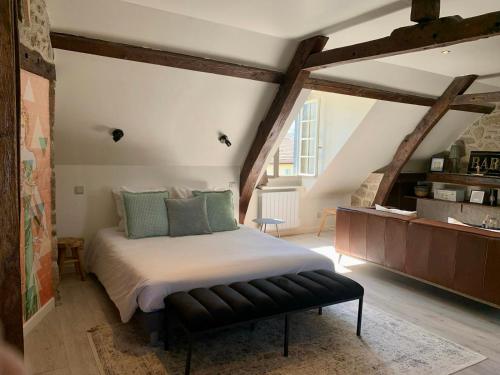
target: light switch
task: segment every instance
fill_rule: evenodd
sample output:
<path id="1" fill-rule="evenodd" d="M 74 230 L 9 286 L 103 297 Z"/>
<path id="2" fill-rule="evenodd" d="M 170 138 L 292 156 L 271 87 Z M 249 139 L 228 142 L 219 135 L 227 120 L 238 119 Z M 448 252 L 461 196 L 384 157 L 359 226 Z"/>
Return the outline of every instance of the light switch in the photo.
<path id="1" fill-rule="evenodd" d="M 74 194 L 77 195 L 84 195 L 84 186 L 83 186 L 79 185 L 81 186 L 75 186 L 74 189 Z"/>

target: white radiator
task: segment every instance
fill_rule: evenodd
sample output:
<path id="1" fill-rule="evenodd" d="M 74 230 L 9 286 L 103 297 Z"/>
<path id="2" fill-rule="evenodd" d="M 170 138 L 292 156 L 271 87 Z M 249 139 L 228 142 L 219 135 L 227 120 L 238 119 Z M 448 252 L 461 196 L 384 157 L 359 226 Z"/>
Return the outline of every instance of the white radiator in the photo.
<path id="1" fill-rule="evenodd" d="M 273 218 L 285 220 L 284 224 L 280 225 L 280 229 L 285 229 L 298 227 L 300 225 L 299 218 L 299 192 L 295 190 L 291 191 L 261 191 L 259 198 L 259 205 L 258 213 L 260 218 Z M 270 230 L 275 229 L 270 227 Z"/>

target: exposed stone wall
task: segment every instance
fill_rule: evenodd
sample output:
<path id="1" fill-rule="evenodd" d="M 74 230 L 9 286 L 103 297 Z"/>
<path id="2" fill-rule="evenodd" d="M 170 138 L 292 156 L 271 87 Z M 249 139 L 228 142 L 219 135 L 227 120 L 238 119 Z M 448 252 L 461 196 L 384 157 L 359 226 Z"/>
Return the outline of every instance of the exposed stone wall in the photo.
<path id="1" fill-rule="evenodd" d="M 363 207 L 372 206 L 375 197 L 382 179 L 383 177 L 383 173 L 371 173 L 358 189 L 351 195 L 351 206 Z"/>
<path id="2" fill-rule="evenodd" d="M 467 169 L 468 162 L 471 151 L 500 151 L 500 105 L 498 105 L 495 111 L 491 114 L 482 116 L 476 121 L 459 137 L 457 141 L 462 141 L 465 146 L 465 156 L 461 158 L 460 167 L 460 172 L 465 173 Z"/>
<path id="3" fill-rule="evenodd" d="M 19 23 L 19 34 L 20 42 L 27 47 L 40 53 L 47 62 L 54 62 L 54 55 L 50 40 L 50 25 L 46 2 L 45 0 L 30 0 L 30 15 L 29 19 L 25 18 L 22 22 Z"/>

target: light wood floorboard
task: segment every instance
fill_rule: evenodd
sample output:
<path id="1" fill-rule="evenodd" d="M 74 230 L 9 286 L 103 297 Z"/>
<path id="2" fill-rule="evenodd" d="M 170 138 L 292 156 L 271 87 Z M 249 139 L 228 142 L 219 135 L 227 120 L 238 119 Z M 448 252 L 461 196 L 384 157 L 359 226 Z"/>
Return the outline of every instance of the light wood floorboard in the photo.
<path id="1" fill-rule="evenodd" d="M 337 270 L 359 282 L 365 287 L 366 296 L 365 301 L 391 314 L 411 322 L 425 329 L 483 354 L 489 358 L 485 361 L 459 372 L 460 375 L 500 375 L 500 310 L 495 309 L 366 263 L 357 262 L 345 256 Z M 107 296 L 103 287 L 91 276 L 83 283 L 75 274 L 64 274 L 59 288 L 60 299 L 55 308 L 26 338 L 25 360 L 36 375 L 99 375 L 87 337 L 87 330 L 100 324 L 120 322 L 118 312 Z M 311 234 L 283 238 L 337 259 L 332 246 L 333 232 L 323 232 L 321 238 Z"/>

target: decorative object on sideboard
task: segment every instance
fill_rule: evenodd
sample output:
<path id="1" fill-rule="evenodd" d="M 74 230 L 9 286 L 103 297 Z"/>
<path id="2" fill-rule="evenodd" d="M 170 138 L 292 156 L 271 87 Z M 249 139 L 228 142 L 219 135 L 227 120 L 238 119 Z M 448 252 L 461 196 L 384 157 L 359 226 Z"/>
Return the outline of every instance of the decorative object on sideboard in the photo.
<path id="1" fill-rule="evenodd" d="M 451 146 L 449 155 L 450 165 L 450 172 L 453 173 L 458 173 L 460 168 L 460 160 L 462 156 L 464 156 L 463 150 L 460 144 L 456 142 Z"/>
<path id="2" fill-rule="evenodd" d="M 465 197 L 465 190 L 463 189 L 453 189 L 447 188 L 449 189 L 437 189 L 434 194 L 434 198 L 439 200 L 443 200 L 455 202 L 463 202 Z"/>
<path id="3" fill-rule="evenodd" d="M 481 175 L 500 176 L 500 152 L 494 151 L 471 151 L 467 171 L 470 174 Z"/>
<path id="4" fill-rule="evenodd" d="M 490 207 L 491 206 L 497 206 L 497 198 L 498 190 L 494 189 L 490 189 L 489 191 L 489 195 L 488 199 Z"/>
<path id="5" fill-rule="evenodd" d="M 113 139 L 115 143 L 119 142 L 124 136 L 124 131 L 120 129 L 114 129 L 111 133 Z"/>
<path id="6" fill-rule="evenodd" d="M 427 185 L 416 185 L 414 188 L 414 192 L 416 197 L 423 198 L 428 196 L 430 191 L 430 186 L 426 184 Z"/>
<path id="7" fill-rule="evenodd" d="M 227 147 L 231 147 L 232 144 L 231 143 L 227 135 L 225 134 L 221 134 L 218 139 L 220 143 L 222 143 L 226 145 Z"/>
<path id="8" fill-rule="evenodd" d="M 471 192 L 470 199 L 470 203 L 483 204 L 485 200 L 485 191 L 481 190 L 472 190 Z"/>
<path id="9" fill-rule="evenodd" d="M 431 161 L 430 170 L 432 172 L 442 172 L 444 171 L 445 163 L 445 158 L 443 157 L 432 157 Z"/>

